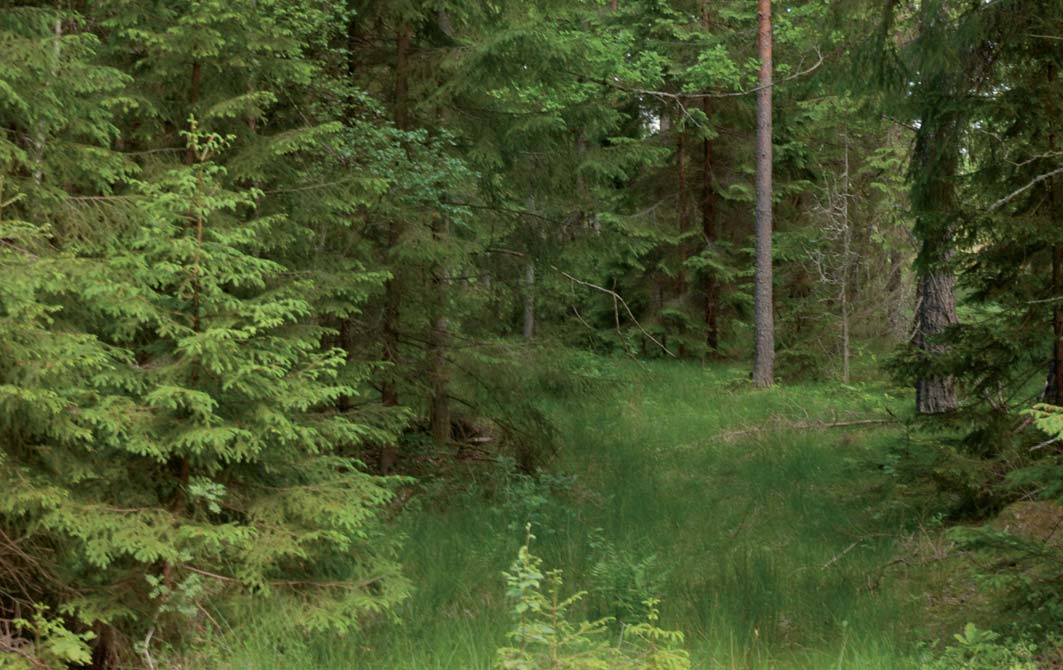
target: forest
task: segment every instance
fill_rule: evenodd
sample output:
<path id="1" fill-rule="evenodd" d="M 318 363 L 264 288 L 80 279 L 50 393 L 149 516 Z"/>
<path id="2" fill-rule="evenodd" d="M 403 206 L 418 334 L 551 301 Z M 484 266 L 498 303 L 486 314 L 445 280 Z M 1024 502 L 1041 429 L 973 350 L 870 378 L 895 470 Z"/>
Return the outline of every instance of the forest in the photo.
<path id="1" fill-rule="evenodd" d="M 0 0 L 0 668 L 7 670 L 1044 670 L 1063 667 L 1063 136 L 1063 0 Z"/>

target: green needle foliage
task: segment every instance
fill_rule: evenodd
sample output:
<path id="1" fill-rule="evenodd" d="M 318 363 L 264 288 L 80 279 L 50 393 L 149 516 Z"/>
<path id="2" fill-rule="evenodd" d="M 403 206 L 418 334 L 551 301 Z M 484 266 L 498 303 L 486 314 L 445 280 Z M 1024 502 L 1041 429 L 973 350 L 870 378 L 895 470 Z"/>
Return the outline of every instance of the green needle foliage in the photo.
<path id="1" fill-rule="evenodd" d="M 659 601 L 652 598 L 645 601 L 647 613 L 644 621 L 622 628 L 619 642 L 613 643 L 609 618 L 577 622 L 571 621 L 573 607 L 587 594 L 583 591 L 564 597 L 561 570 L 542 571 L 542 559 L 530 552 L 529 544 L 533 537 L 529 533 L 510 570 L 505 574 L 507 587 L 506 595 L 513 603 L 512 611 L 517 624 L 507 635 L 511 645 L 498 649 L 497 667 L 501 670 L 689 670 L 691 666 L 688 653 L 682 649 L 683 633 L 659 628 Z"/>
<path id="2" fill-rule="evenodd" d="M 689 537 L 630 538 L 581 528 L 580 503 L 658 481 L 665 431 L 629 445 L 635 469 L 595 467 L 610 491 L 582 491 L 569 474 L 548 471 L 587 448 L 550 404 L 599 401 L 622 365 L 600 355 L 674 359 L 692 373 L 746 358 L 751 351 L 758 18 L 752 2 L 737 0 L 7 0 L 0 9 L 0 526 L 0 651 L 28 667 L 147 665 L 203 649 L 245 609 L 267 601 L 284 609 L 285 636 L 344 634 L 362 644 L 415 602 L 399 561 L 404 532 L 430 506 L 466 505 L 509 527 L 558 517 L 567 530 L 542 528 L 543 537 L 594 537 L 596 556 L 564 574 L 591 594 L 583 604 L 525 548 L 509 579 L 523 623 L 498 661 L 505 667 L 686 668 L 678 637 L 657 627 L 656 587 L 676 581 L 660 542 L 700 546 Z M 1063 141 L 1056 127 L 1063 107 L 1063 8 L 1058 1 L 776 0 L 773 4 L 772 166 L 772 283 L 780 382 L 838 380 L 838 404 L 857 401 L 879 358 L 906 343 L 891 367 L 917 390 L 918 412 L 941 414 L 912 424 L 880 472 L 934 495 L 938 518 L 983 519 L 1017 500 L 1038 497 L 1053 510 L 1059 501 L 1058 407 L 1063 403 Z M 1047 631 L 1062 611 L 1056 546 L 1020 545 L 994 531 L 969 531 L 963 546 L 1007 558 L 989 574 Z M 781 614 L 772 587 L 754 596 L 727 591 L 752 660 L 761 630 L 784 636 L 820 628 Z M 712 569 L 738 585 L 748 573 L 772 582 L 776 563 L 758 549 L 726 565 L 687 569 L 689 583 L 708 590 Z M 723 385 L 669 388 L 694 406 L 745 385 L 740 374 Z M 778 477 L 757 495 L 801 504 L 792 479 Z M 775 421 L 779 396 L 764 394 L 757 421 Z M 711 434 L 681 438 L 693 450 L 732 428 L 713 423 Z M 854 631 L 872 628 L 844 619 L 838 666 Z M 581 610 L 617 614 L 617 621 L 574 622 Z M 707 595 L 696 608 L 704 631 L 715 626 Z M 684 505 L 703 506 L 711 493 L 692 489 Z M 762 476 L 781 462 L 756 456 Z M 657 424 L 674 397 L 652 406 Z"/>

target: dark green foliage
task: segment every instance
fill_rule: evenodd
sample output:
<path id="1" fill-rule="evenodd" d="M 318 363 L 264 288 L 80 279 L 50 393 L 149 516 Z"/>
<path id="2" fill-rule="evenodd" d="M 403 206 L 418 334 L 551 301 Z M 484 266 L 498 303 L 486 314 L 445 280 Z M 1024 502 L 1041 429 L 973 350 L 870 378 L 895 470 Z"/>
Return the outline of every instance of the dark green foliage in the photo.
<path id="1" fill-rule="evenodd" d="M 216 77 L 242 87 L 251 78 L 281 86 L 311 83 L 316 64 L 302 56 L 320 14 L 262 5 L 258 13 L 196 3 L 196 11 L 138 13 L 130 3 L 113 3 L 112 14 L 81 16 L 27 6 L 2 15 L 6 65 L 4 77 L 2 203 L 4 289 L 0 301 L 0 411 L 4 496 L 0 509 L 0 533 L 5 545 L 0 615 L 15 632 L 69 646 L 42 658 L 49 662 L 89 659 L 70 630 L 122 631 L 90 636 L 98 663 L 131 655 L 130 636 L 176 641 L 203 629 L 217 604 L 238 591 L 287 597 L 304 629 L 352 630 L 366 614 L 388 610 L 408 592 L 395 560 L 395 536 L 382 533 L 376 516 L 391 497 L 391 482 L 365 473 L 355 451 L 359 444 L 387 439 L 386 428 L 352 408 L 369 370 L 326 342 L 336 334 L 321 318 L 331 313 L 351 314 L 384 275 L 365 272 L 355 258 L 346 264 L 347 286 L 330 292 L 291 262 L 317 230 L 267 194 L 292 179 L 283 166 L 325 150 L 339 124 L 284 131 L 284 115 L 266 112 L 278 97 L 261 83 L 253 96 L 212 85 Z M 224 135 L 202 129 L 195 116 L 162 117 L 182 96 L 173 82 L 187 76 L 190 62 L 202 69 L 191 106 Z M 132 63 L 84 28 L 103 23 L 105 40 L 120 37 Z M 253 133 L 270 122 L 278 126 L 267 136 Z M 37 619 L 30 616 L 37 605 L 51 607 Z"/>
<path id="2" fill-rule="evenodd" d="M 756 12 L 738 0 L 570 0 L 471 2 L 452 0 L 88 0 L 64 3 L 18 0 L 0 10 L 0 485 L 0 646 L 33 665 L 153 663 L 160 650 L 180 651 L 214 634 L 221 618 L 264 596 L 283 604 L 303 629 L 349 632 L 388 618 L 410 590 L 398 564 L 400 533 L 386 521 L 410 499 L 414 474 L 430 489 L 462 490 L 512 523 L 577 525 L 579 484 L 546 468 L 569 457 L 551 405 L 581 403 L 618 389 L 614 356 L 709 365 L 750 353 L 752 315 Z M 792 1 L 776 8 L 774 274 L 781 378 L 837 378 L 850 395 L 886 350 L 910 337 L 917 279 L 957 274 L 960 323 L 917 335 L 891 364 L 901 378 L 956 380 L 963 401 L 957 411 L 918 424 L 892 454 L 888 472 L 941 493 L 952 516 L 982 517 L 1021 497 L 1059 498 L 1055 414 L 1063 393 L 1063 179 L 1057 126 L 1063 103 L 1060 3 Z M 965 536 L 968 547 L 1003 557 L 991 577 L 1046 622 L 1061 612 L 1056 549 L 988 532 Z M 651 548 L 610 542 L 588 557 L 589 605 L 629 623 L 661 582 Z M 564 613 L 540 593 L 537 559 L 523 552 L 518 603 Z M 637 472 L 597 473 L 640 491 L 656 482 L 654 454 L 644 454 Z M 567 628 L 598 662 L 641 663 L 587 639 L 607 627 Z M 753 551 L 726 574 L 776 580 L 770 561 Z M 520 629 L 502 662 L 517 668 L 538 662 Z M 780 626 L 751 610 L 776 610 L 767 586 L 747 613 L 751 625 Z M 652 622 L 639 630 L 649 646 L 661 632 Z M 1046 401 L 1032 421 L 1021 412 Z"/>

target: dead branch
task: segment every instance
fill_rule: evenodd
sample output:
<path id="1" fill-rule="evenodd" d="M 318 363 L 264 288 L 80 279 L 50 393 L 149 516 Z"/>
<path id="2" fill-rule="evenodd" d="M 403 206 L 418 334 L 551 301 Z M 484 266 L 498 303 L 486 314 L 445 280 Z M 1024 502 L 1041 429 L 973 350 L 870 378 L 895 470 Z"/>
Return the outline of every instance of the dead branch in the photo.
<path id="1" fill-rule="evenodd" d="M 988 211 L 992 212 L 1004 205 L 1013 199 L 1017 197 L 1037 184 L 1058 174 L 1063 173 L 1063 166 L 1051 171 L 1037 176 L 1023 186 L 995 202 L 989 207 Z"/>
<path id="2" fill-rule="evenodd" d="M 662 343 L 645 329 L 634 315 L 629 305 L 620 294 L 615 291 L 577 278 L 566 272 L 561 270 L 554 266 L 550 266 L 550 268 L 576 284 L 599 291 L 611 296 L 614 301 L 614 310 L 617 302 L 623 307 L 627 315 L 640 331 L 646 337 L 662 350 L 670 356 L 676 358 L 677 356 Z M 619 327 L 619 317 L 617 312 L 618 329 Z"/>
<path id="3" fill-rule="evenodd" d="M 787 422 L 779 420 L 770 425 L 761 425 L 756 427 L 720 433 L 717 438 L 726 442 L 734 442 L 739 438 L 780 429 L 813 430 L 848 427 L 893 424 L 899 423 L 896 418 L 873 418 L 867 419 L 832 421 Z"/>
<path id="4" fill-rule="evenodd" d="M 821 570 L 825 570 L 838 561 L 855 548 L 862 543 L 862 540 L 856 540 L 840 553 L 834 555 L 831 559 L 821 566 Z"/>

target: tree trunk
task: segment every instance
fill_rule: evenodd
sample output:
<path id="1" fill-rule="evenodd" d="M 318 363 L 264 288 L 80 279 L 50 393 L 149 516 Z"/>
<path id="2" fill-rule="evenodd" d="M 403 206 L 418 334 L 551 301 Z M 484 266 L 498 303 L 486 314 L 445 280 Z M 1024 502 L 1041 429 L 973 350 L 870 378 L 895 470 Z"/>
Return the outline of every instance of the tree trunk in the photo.
<path id="1" fill-rule="evenodd" d="M 1063 405 L 1063 303 L 1059 302 L 1063 299 L 1063 247 L 1057 241 L 1052 247 L 1052 273 L 1050 298 L 1054 300 L 1053 305 L 1053 333 L 1052 354 L 1049 365 L 1043 401 L 1058 406 Z M 1050 216 L 1060 220 L 1056 225 L 1063 225 L 1063 189 L 1058 175 L 1051 178 L 1048 185 L 1051 208 Z M 1056 132 L 1050 132 L 1048 139 L 1049 152 L 1056 152 Z M 1054 65 L 1049 68 L 1049 81 L 1055 81 L 1057 74 Z"/>
<path id="2" fill-rule="evenodd" d="M 956 120 L 930 115 L 925 116 L 916 140 L 915 157 L 917 171 L 911 200 L 917 216 L 916 225 L 922 239 L 917 261 L 919 289 L 915 343 L 925 358 L 927 367 L 932 368 L 933 360 L 947 351 L 945 345 L 935 341 L 946 329 L 958 322 L 955 303 L 955 280 L 950 263 L 953 254 L 950 218 L 955 207 L 955 192 L 952 180 L 958 163 L 958 147 L 955 142 Z M 951 376 L 925 371 L 916 383 L 916 404 L 918 413 L 933 414 L 952 411 L 958 407 L 955 381 Z"/>
<path id="3" fill-rule="evenodd" d="M 933 270 L 920 273 L 920 299 L 917 318 L 916 346 L 930 357 L 946 352 L 946 347 L 931 340 L 958 322 L 954 296 L 955 278 L 950 270 Z M 934 414 L 955 410 L 958 404 L 954 379 L 950 376 L 926 375 L 916 381 L 916 409 L 923 414 Z M 924 241 L 924 248 L 929 244 Z"/>
<path id="4" fill-rule="evenodd" d="M 702 231 L 707 249 L 711 251 L 715 246 L 718 239 L 716 224 L 716 196 L 712 183 L 712 141 L 707 136 L 703 141 L 701 206 L 702 222 Z M 705 278 L 704 289 L 704 319 L 706 330 L 706 342 L 709 348 L 715 351 L 719 346 L 719 283 L 710 268 Z M 709 7 L 709 0 L 701 0 L 701 16 L 703 27 L 707 33 L 711 26 L 711 17 Z M 708 124 L 712 114 L 711 98 L 706 96 L 701 99 L 703 112 Z"/>
<path id="5" fill-rule="evenodd" d="M 754 281 L 755 347 L 753 382 L 757 387 L 771 387 L 774 381 L 773 284 L 772 267 L 772 45 L 771 0 L 759 0 L 758 54 L 761 62 L 758 81 L 757 110 L 756 168 L 755 277 Z"/>
<path id="6" fill-rule="evenodd" d="M 839 289 L 841 308 L 842 382 L 847 385 L 850 380 L 850 306 L 849 301 L 850 281 L 852 260 L 851 256 L 852 234 L 849 217 L 850 181 L 849 146 L 848 133 L 844 132 L 844 171 L 843 175 L 841 212 L 842 224 L 842 238 L 843 246 L 840 285 Z"/>
<path id="7" fill-rule="evenodd" d="M 529 259 L 526 266 L 524 302 L 523 329 L 523 337 L 527 340 L 533 339 L 535 330 L 535 265 L 533 260 Z"/>
<path id="8" fill-rule="evenodd" d="M 678 231 L 679 235 L 678 252 L 679 262 L 676 286 L 677 295 L 681 297 L 686 293 L 687 287 L 685 265 L 687 258 L 686 236 L 689 231 L 689 215 L 686 164 L 686 142 L 685 133 L 680 129 L 678 133 L 677 145 L 678 215 Z"/>
<path id="9" fill-rule="evenodd" d="M 392 276 L 385 282 L 385 303 L 381 333 L 383 346 L 382 359 L 388 366 L 381 382 L 381 403 L 386 407 L 393 407 L 399 404 L 395 369 L 398 362 L 398 322 L 400 317 L 401 283 L 398 264 L 390 263 Z M 395 44 L 395 102 L 393 114 L 396 127 L 401 130 L 408 129 L 408 56 L 412 38 L 412 28 L 404 22 L 397 30 Z M 379 466 L 381 472 L 390 473 L 398 457 L 395 444 L 386 444 L 381 450 Z M 386 243 L 386 253 L 391 254 L 401 238 L 401 221 L 389 222 Z"/>
<path id="10" fill-rule="evenodd" d="M 435 295 L 433 307 L 434 311 L 429 338 L 429 379 L 431 387 L 429 403 L 429 419 L 431 433 L 434 441 L 441 445 L 449 443 L 451 436 L 451 419 L 448 390 L 449 376 L 447 370 L 446 355 L 449 337 L 449 326 L 446 314 L 446 288 L 448 281 L 446 269 L 440 265 L 434 268 L 432 280 Z M 437 239 L 445 233 L 446 223 L 441 217 L 433 227 L 433 237 Z"/>
<path id="11" fill-rule="evenodd" d="M 1063 307 L 1060 303 L 1063 298 L 1063 247 L 1056 243 L 1053 247 L 1052 278 L 1052 297 L 1055 301 L 1053 312 L 1053 340 L 1052 357 L 1049 366 L 1044 402 L 1059 406 L 1063 404 Z M 1061 211 L 1055 207 L 1055 213 Z"/>
<path id="12" fill-rule="evenodd" d="M 907 329 L 904 316 L 906 301 L 905 291 L 902 290 L 903 268 L 901 252 L 895 249 L 890 249 L 888 257 L 889 266 L 886 287 L 888 305 L 888 323 L 889 333 L 896 342 L 903 341 Z"/>

